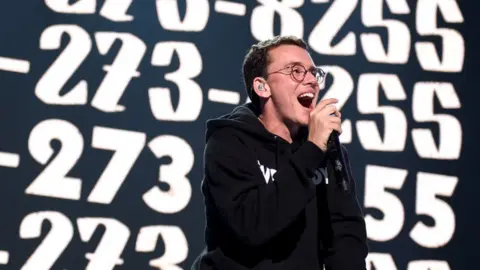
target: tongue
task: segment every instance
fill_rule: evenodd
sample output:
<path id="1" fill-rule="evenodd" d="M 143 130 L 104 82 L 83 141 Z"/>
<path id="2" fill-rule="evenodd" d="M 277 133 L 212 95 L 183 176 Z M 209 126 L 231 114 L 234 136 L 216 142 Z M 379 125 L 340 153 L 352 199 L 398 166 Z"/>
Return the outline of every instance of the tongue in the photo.
<path id="1" fill-rule="evenodd" d="M 301 105 L 307 108 L 309 108 L 311 104 L 312 100 L 310 97 L 298 97 L 298 100 Z"/>

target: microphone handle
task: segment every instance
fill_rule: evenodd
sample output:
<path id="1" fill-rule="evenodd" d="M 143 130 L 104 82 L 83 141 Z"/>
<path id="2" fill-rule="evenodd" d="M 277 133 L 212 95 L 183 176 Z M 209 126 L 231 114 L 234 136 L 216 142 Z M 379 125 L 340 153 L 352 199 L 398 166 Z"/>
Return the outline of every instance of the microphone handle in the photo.
<path id="1" fill-rule="evenodd" d="M 349 182 L 348 175 L 344 154 L 342 150 L 339 138 L 339 136 L 338 132 L 334 130 L 330 136 L 329 140 L 329 144 L 331 151 L 330 151 L 334 156 L 334 167 L 336 171 L 340 173 L 341 179 L 339 179 L 340 181 L 341 186 L 343 187 L 344 191 L 348 191 L 348 180 Z"/>

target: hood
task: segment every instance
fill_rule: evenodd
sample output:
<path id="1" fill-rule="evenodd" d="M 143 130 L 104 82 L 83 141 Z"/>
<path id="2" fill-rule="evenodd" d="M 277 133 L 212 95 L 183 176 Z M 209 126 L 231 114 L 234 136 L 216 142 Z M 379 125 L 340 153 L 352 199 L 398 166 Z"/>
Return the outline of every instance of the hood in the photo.
<path id="1" fill-rule="evenodd" d="M 214 119 L 208 120 L 206 123 L 206 135 L 205 139 L 206 143 L 214 133 L 219 130 L 226 127 L 232 127 L 242 132 L 246 133 L 255 138 L 269 144 L 270 143 L 275 144 L 279 140 L 283 140 L 283 139 L 268 131 L 258 119 L 259 111 L 253 106 L 251 102 L 246 103 L 236 107 L 229 113 Z M 300 132 L 299 141 L 303 141 L 307 138 L 308 130 L 307 128 L 302 128 Z"/>

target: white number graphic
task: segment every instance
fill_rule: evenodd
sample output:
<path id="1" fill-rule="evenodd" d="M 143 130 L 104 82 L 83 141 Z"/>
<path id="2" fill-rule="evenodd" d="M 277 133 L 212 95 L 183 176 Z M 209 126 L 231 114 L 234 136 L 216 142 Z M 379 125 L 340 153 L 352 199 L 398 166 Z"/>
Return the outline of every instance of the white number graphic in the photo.
<path id="1" fill-rule="evenodd" d="M 166 226 L 157 225 L 153 226 L 144 227 L 140 229 L 136 243 L 136 251 L 146 253 L 155 251 L 155 247 L 157 246 L 157 239 L 161 236 L 163 240 L 165 248 L 164 254 L 160 257 L 150 261 L 149 265 L 160 270 L 183 270 L 177 265 L 186 259 L 188 255 L 188 242 L 182 230 L 176 226 Z"/>
<path id="2" fill-rule="evenodd" d="M 85 270 L 91 270 L 100 269 L 111 270 L 115 268 L 115 266 L 123 264 L 123 260 L 120 258 L 123 251 L 130 236 L 130 230 L 122 223 L 114 219 L 108 218 L 93 218 L 90 217 L 86 218 L 80 218 L 77 220 L 80 237 L 83 242 L 87 242 L 91 240 L 92 236 L 99 226 L 105 227 L 105 231 L 94 253 L 87 253 L 86 258 L 90 261 Z"/>
<path id="3" fill-rule="evenodd" d="M 69 4 L 70 0 L 45 0 L 46 5 L 52 10 L 58 13 L 77 14 L 91 14 L 95 13 L 96 9 L 96 0 L 77 0 L 75 3 Z M 133 20 L 133 16 L 125 14 L 127 11 L 131 4 L 133 0 L 106 0 L 99 14 L 108 19 L 116 22 L 129 21 Z"/>
<path id="4" fill-rule="evenodd" d="M 275 36 L 274 29 L 274 17 L 276 11 L 279 15 L 281 20 L 280 35 L 293 35 L 302 38 L 304 29 L 303 19 L 299 12 L 293 9 L 301 7 L 304 3 L 304 0 L 284 0 L 280 2 L 277 0 L 257 0 L 260 4 L 253 9 L 251 17 L 250 26 L 253 37 L 258 40 L 262 40 L 271 38 Z"/>
<path id="5" fill-rule="evenodd" d="M 462 146 L 462 126 L 458 119 L 451 115 L 439 114 L 434 114 L 434 97 L 437 96 L 441 104 L 442 108 L 455 109 L 459 109 L 461 105 L 453 85 L 450 83 L 424 82 L 417 82 L 414 87 L 412 106 L 413 118 L 418 122 L 437 122 L 439 126 L 439 145 L 437 149 L 432 133 L 429 129 L 412 129 L 413 142 L 416 150 L 420 157 L 425 158 L 435 159 L 454 160 L 459 158 Z"/>
<path id="6" fill-rule="evenodd" d="M 448 262 L 444 261 L 430 260 L 419 260 L 417 261 L 413 261 L 409 262 L 408 266 L 408 270 L 450 270 L 450 266 L 449 266 Z"/>
<path id="7" fill-rule="evenodd" d="M 383 27 L 387 28 L 388 34 L 388 41 L 386 50 L 382 44 L 382 41 L 379 34 L 371 33 L 364 33 L 360 35 L 362 48 L 368 61 L 380 63 L 403 64 L 407 63 L 409 58 L 410 50 L 411 35 L 409 29 L 406 24 L 397 20 L 383 18 L 383 0 L 363 0 L 362 3 L 361 16 L 363 24 L 368 27 Z M 406 0 L 386 0 L 387 5 L 393 14 L 409 14 L 410 10 Z"/>
<path id="8" fill-rule="evenodd" d="M 400 232 L 404 224 L 405 211 L 402 202 L 394 195 L 385 190 L 387 188 L 400 190 L 404 183 L 408 173 L 407 170 L 371 165 L 367 165 L 365 177 L 365 194 L 364 203 L 366 208 L 374 208 L 380 210 L 383 214 L 383 219 L 379 220 L 368 214 L 364 217 L 367 227 L 367 234 L 369 238 L 375 241 L 388 241 L 396 237 Z"/>
<path id="9" fill-rule="evenodd" d="M 392 101 L 406 100 L 406 93 L 397 75 L 383 74 L 361 74 L 358 83 L 357 104 L 359 112 L 363 114 L 383 114 L 384 122 L 384 138 L 383 141 L 375 121 L 361 120 L 363 121 L 357 121 L 356 125 L 359 139 L 363 147 L 368 150 L 381 151 L 403 151 L 405 147 L 407 136 L 407 120 L 404 112 L 400 109 L 393 106 L 379 106 L 379 89 L 381 85 L 387 98 Z"/>
<path id="10" fill-rule="evenodd" d="M 52 10 L 58 13 L 82 14 L 92 14 L 95 12 L 96 4 L 96 0 L 79 0 L 72 4 L 68 3 L 72 1 L 66 0 L 45 0 L 46 5 Z"/>
<path id="11" fill-rule="evenodd" d="M 350 32 L 340 41 L 335 45 L 331 45 L 334 38 L 345 24 L 352 14 L 358 4 L 358 0 L 337 0 L 332 3 L 330 7 L 323 15 L 311 32 L 308 41 L 310 47 L 318 53 L 329 55 L 356 55 L 356 37 L 354 32 Z M 329 0 L 324 1 L 328 2 Z"/>
<path id="12" fill-rule="evenodd" d="M 133 0 L 106 0 L 101 10 L 100 11 L 100 15 L 112 21 L 117 22 L 122 22 L 131 21 L 133 20 L 133 16 L 129 15 L 126 14 Z"/>
<path id="13" fill-rule="evenodd" d="M 161 25 L 164 29 L 174 31 L 197 32 L 203 31 L 208 21 L 210 9 L 208 0 L 186 0 L 186 13 L 183 22 L 181 21 L 178 6 L 178 0 L 156 0 L 156 7 L 158 19 Z"/>
<path id="14" fill-rule="evenodd" d="M 60 92 L 67 82 L 82 63 L 91 51 L 92 43 L 88 33 L 79 26 L 71 25 L 54 25 L 45 29 L 40 38 L 40 48 L 43 50 L 56 50 L 60 48 L 62 36 L 66 33 L 71 39 L 66 47 L 38 81 L 35 90 L 35 95 L 46 104 L 67 105 L 79 105 L 86 104 L 87 100 L 87 83 L 84 79 L 79 82 L 67 93 L 60 97 Z"/>
<path id="15" fill-rule="evenodd" d="M 341 67 L 337 66 L 319 66 L 328 74 L 332 74 L 333 78 L 333 83 L 328 89 L 323 96 L 322 99 L 332 98 L 336 98 L 340 101 L 336 105 L 339 111 L 344 105 L 348 100 L 352 94 L 354 89 L 354 83 L 352 78 L 350 74 L 346 70 Z M 339 138 L 342 143 L 351 143 L 352 139 L 352 125 L 350 119 L 343 119 L 342 126 L 342 133 Z M 320 85 L 320 89 L 324 89 L 326 80 Z"/>
<path id="16" fill-rule="evenodd" d="M 415 225 L 410 232 L 410 237 L 417 243 L 423 247 L 428 248 L 438 248 L 447 244 L 451 239 L 455 231 L 455 215 L 450 205 L 438 198 L 438 196 L 451 197 L 455 189 L 458 182 L 458 177 L 421 172 L 419 172 L 416 179 L 417 183 L 416 192 L 415 211 L 418 216 L 422 215 L 431 217 L 436 225 L 429 227 L 419 220 Z M 375 241 L 388 241 L 396 237 L 403 227 L 405 211 L 402 203 L 398 197 L 386 191 L 386 188 L 400 190 L 408 173 L 407 170 L 370 165 L 367 164 L 365 178 L 365 207 L 378 209 L 383 213 L 384 219 L 378 220 L 367 214 L 365 220 L 367 227 L 367 234 L 369 238 Z"/>
<path id="17" fill-rule="evenodd" d="M 21 239 L 28 239 L 37 238 L 41 236 L 42 227 L 44 222 L 47 221 L 50 223 L 51 227 L 44 239 L 31 256 L 30 256 L 20 270 L 26 270 L 51 269 L 54 264 L 69 244 L 74 235 L 73 227 L 69 219 L 61 213 L 49 211 L 42 211 L 29 214 L 21 221 L 19 233 Z"/>
<path id="18" fill-rule="evenodd" d="M 143 149 L 146 141 L 146 136 L 144 133 L 101 127 L 94 127 L 92 137 L 92 147 L 99 149 L 109 150 L 114 151 L 114 154 L 88 197 L 88 201 L 97 203 L 110 204 L 114 198 Z"/>
<path id="19" fill-rule="evenodd" d="M 451 197 L 458 182 L 458 177 L 443 175 L 421 172 L 417 173 L 416 204 L 416 213 L 419 215 L 426 215 L 431 217 L 434 221 L 435 225 L 430 227 L 419 221 L 415 225 L 410 233 L 410 237 L 417 243 L 422 246 L 428 248 L 438 248 L 447 244 L 451 239 L 455 230 L 455 215 L 451 207 L 445 202 L 439 199 L 438 196 Z"/>
<path id="20" fill-rule="evenodd" d="M 440 36 L 442 39 L 442 56 L 440 61 L 433 42 L 417 42 L 415 46 L 417 57 L 421 66 L 425 70 L 439 72 L 461 72 L 463 68 L 465 52 L 464 40 L 461 34 L 455 29 L 437 28 L 437 13 L 438 9 L 447 23 L 463 23 L 464 19 L 456 1 L 454 0 L 418 0 L 416 11 L 416 24 L 417 32 L 422 36 Z"/>
<path id="21" fill-rule="evenodd" d="M 95 34 L 96 43 L 101 54 L 106 55 L 109 51 L 114 43 L 117 39 L 121 41 L 122 45 L 112 65 L 106 65 L 102 68 L 108 73 L 100 85 L 96 94 L 92 100 L 92 106 L 104 112 L 119 112 L 125 110 L 124 106 L 117 105 L 131 79 L 140 75 L 137 69 L 146 51 L 146 46 L 144 42 L 134 35 L 127 33 L 122 33 L 104 32 Z"/>
<path id="22" fill-rule="evenodd" d="M 28 142 L 28 146 L 30 153 L 35 160 L 41 164 L 45 165 L 50 162 L 45 168 L 32 182 L 27 188 L 25 193 L 35 195 L 74 200 L 80 199 L 82 183 L 80 179 L 66 176 L 76 163 L 82 154 L 84 142 L 83 138 L 79 130 L 73 125 L 67 121 L 56 119 L 51 119 L 40 122 L 32 130 Z M 62 144 L 57 156 L 50 160 L 55 155 L 50 143 L 54 140 L 58 140 Z"/>
<path id="23" fill-rule="evenodd" d="M 377 253 L 369 253 L 366 259 L 366 269 L 369 270 L 377 269 L 382 270 L 397 270 L 397 267 L 393 258 L 391 254 Z M 444 261 L 430 260 L 419 260 L 415 261 L 408 262 L 407 270 L 450 270 L 450 266 L 449 266 L 448 262 Z"/>
<path id="24" fill-rule="evenodd" d="M 158 87 L 149 89 L 149 93 L 150 107 L 154 116 L 157 120 L 172 121 L 195 121 L 199 116 L 203 103 L 203 93 L 201 87 L 192 79 L 201 73 L 202 69 L 202 61 L 201 56 L 197 48 L 193 43 L 183 42 L 160 42 L 154 47 L 152 58 L 152 65 L 157 66 L 168 66 L 171 62 L 174 52 L 176 52 L 179 58 L 179 67 L 176 71 L 165 74 L 165 79 L 176 84 L 179 92 L 179 99 L 177 109 L 173 110 L 173 104 L 169 88 L 162 88 Z"/>
<path id="25" fill-rule="evenodd" d="M 167 135 L 163 135 L 155 138 L 149 143 L 149 147 L 158 159 L 165 156 L 170 156 L 172 161 L 169 165 L 161 165 L 159 169 L 159 181 L 169 184 L 169 191 L 163 191 L 156 186 L 152 188 L 143 195 L 143 199 L 149 207 L 158 212 L 172 214 L 180 211 L 186 207 L 190 200 L 192 191 L 191 185 L 187 176 L 192 168 L 194 163 L 194 156 L 193 151 L 187 142 L 179 137 Z"/>
<path id="26" fill-rule="evenodd" d="M 66 176 L 82 155 L 84 144 L 84 140 L 79 130 L 72 124 L 64 120 L 50 119 L 41 122 L 34 127 L 30 135 L 28 143 L 29 150 L 33 158 L 42 165 L 49 163 L 46 167 L 32 182 L 27 188 L 25 194 L 75 200 L 80 200 L 82 185 L 81 179 Z M 146 141 L 146 135 L 143 133 L 103 127 L 94 127 L 92 137 L 92 148 L 114 151 L 113 155 L 88 197 L 88 202 L 107 204 L 111 203 L 143 149 Z M 61 148 L 58 154 L 52 159 L 54 153 L 50 143 L 54 140 L 60 140 Z"/>
<path id="27" fill-rule="evenodd" d="M 372 270 L 376 269 L 381 270 L 397 270 L 397 268 L 393 258 L 390 254 L 378 253 L 370 253 L 367 255 L 366 262 L 366 269 L 368 270 Z"/>

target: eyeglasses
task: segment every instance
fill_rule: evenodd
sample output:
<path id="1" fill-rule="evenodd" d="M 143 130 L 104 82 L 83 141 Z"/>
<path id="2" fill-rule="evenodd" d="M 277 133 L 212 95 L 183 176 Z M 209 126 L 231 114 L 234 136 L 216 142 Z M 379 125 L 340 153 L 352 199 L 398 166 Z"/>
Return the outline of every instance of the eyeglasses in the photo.
<path id="1" fill-rule="evenodd" d="M 298 82 L 302 82 L 304 79 L 308 71 L 309 72 L 313 74 L 316 79 L 316 80 L 319 86 L 322 82 L 323 82 L 326 76 L 326 75 L 325 71 L 318 67 L 312 67 L 308 69 L 307 69 L 302 65 L 298 63 L 295 63 L 279 70 L 267 74 L 267 76 L 271 74 L 278 73 L 284 74 L 286 75 L 290 75 Z M 281 71 L 285 71 L 286 70 L 288 71 L 285 73 Z"/>

